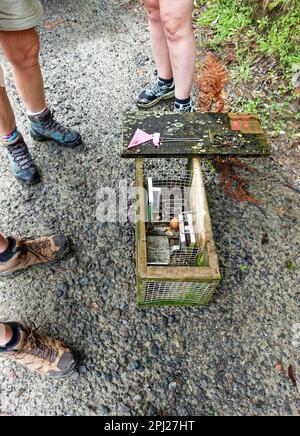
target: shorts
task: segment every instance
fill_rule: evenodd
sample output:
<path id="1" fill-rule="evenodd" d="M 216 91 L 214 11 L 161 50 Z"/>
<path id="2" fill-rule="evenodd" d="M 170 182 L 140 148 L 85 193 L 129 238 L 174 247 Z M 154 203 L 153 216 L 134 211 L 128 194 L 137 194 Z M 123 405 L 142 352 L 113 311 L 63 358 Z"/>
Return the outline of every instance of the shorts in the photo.
<path id="1" fill-rule="evenodd" d="M 0 31 L 16 31 L 27 30 L 35 27 L 41 23 L 43 18 L 43 10 L 39 0 L 0 0 Z"/>

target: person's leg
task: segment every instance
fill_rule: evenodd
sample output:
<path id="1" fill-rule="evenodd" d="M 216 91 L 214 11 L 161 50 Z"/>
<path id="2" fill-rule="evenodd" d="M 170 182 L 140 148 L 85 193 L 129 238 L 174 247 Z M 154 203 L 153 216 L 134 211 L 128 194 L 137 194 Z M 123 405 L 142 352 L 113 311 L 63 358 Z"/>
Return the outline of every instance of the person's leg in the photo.
<path id="1" fill-rule="evenodd" d="M 192 17 L 194 0 L 159 0 L 160 6 L 160 11 L 161 19 L 166 37 L 169 50 L 176 91 L 175 95 L 178 100 L 185 100 L 190 98 L 195 73 L 196 51 L 196 45 L 192 25 Z"/>
<path id="2" fill-rule="evenodd" d="M 0 323 L 0 347 L 4 347 L 12 340 L 13 336 L 13 332 L 10 326 L 6 324 L 2 323 Z"/>
<path id="3" fill-rule="evenodd" d="M 3 50 L 4 54 L 12 66 L 15 82 L 19 93 L 26 107 L 31 123 L 31 134 L 34 139 L 41 140 L 52 139 L 61 145 L 69 147 L 78 146 L 81 142 L 81 138 L 78 132 L 66 128 L 56 121 L 47 106 L 45 98 L 44 84 L 39 61 L 40 44 L 38 35 L 34 27 L 28 30 L 12 31 L 0 31 L 0 48 Z"/>
<path id="4" fill-rule="evenodd" d="M 139 95 L 136 101 L 139 108 L 148 108 L 152 107 L 161 101 L 170 99 L 174 97 L 174 82 L 169 50 L 163 26 L 161 21 L 160 12 L 159 0 L 144 0 L 144 5 L 148 15 L 149 26 L 152 45 L 158 76 L 158 80 L 151 86 Z"/>
<path id="5" fill-rule="evenodd" d="M 13 74 L 18 91 L 28 111 L 34 113 L 42 112 L 46 107 L 44 84 L 39 62 L 39 55 L 40 47 L 39 38 L 35 29 L 13 32 L 0 31 L 0 45 L 6 57 L 12 66 Z"/>
<path id="6" fill-rule="evenodd" d="M 5 88 L 0 86 L 0 136 L 7 136 L 13 132 L 16 128 L 16 122 L 14 114 L 9 100 Z"/>
<path id="7" fill-rule="evenodd" d="M 11 64 L 16 85 L 20 95 L 28 111 L 34 113 L 42 112 L 46 107 L 44 85 L 39 62 L 39 57 L 40 45 L 38 36 L 35 29 L 29 29 L 29 30 L 13 32 L 0 31 L 0 45 L 6 57 Z"/>
<path id="8" fill-rule="evenodd" d="M 16 247 L 16 240 L 10 237 L 6 238 L 0 231 L 0 264 L 4 265 L 8 263 L 13 257 L 15 253 Z"/>
<path id="9" fill-rule="evenodd" d="M 5 252 L 8 249 L 9 245 L 9 241 L 0 233 L 0 254 Z"/>
<path id="10" fill-rule="evenodd" d="M 148 17 L 150 33 L 154 57 L 159 78 L 168 79 L 173 79 L 173 74 L 170 57 L 168 44 L 164 30 L 161 20 L 159 0 L 144 0 L 144 5 L 146 9 Z"/>

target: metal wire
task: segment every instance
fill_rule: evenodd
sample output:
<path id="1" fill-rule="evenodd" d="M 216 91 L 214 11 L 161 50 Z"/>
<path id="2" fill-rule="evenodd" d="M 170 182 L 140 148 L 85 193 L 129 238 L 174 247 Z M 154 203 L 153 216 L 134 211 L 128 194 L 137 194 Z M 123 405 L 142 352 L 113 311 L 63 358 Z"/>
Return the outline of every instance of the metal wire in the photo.
<path id="1" fill-rule="evenodd" d="M 144 282 L 142 286 L 142 299 L 141 304 L 163 304 L 167 303 L 188 304 L 208 304 L 213 295 L 216 287 L 215 283 L 167 282 Z"/>
<path id="2" fill-rule="evenodd" d="M 185 216 L 189 213 L 194 216 L 194 212 L 191 207 L 190 200 L 191 189 L 193 177 L 193 172 L 187 170 L 182 175 L 182 172 L 177 174 L 170 170 L 156 175 L 147 175 L 152 178 L 153 188 L 158 188 L 161 190 L 160 205 L 156 204 L 155 203 L 154 208 L 156 215 L 160 207 L 162 212 L 162 222 L 170 222 L 171 219 L 182 214 Z M 170 250 L 170 266 L 196 266 L 204 251 L 204 246 L 188 248 L 182 247 L 175 251 Z M 144 184 L 147 186 L 147 176 Z M 153 223 L 158 224 L 158 223 L 155 219 Z"/>

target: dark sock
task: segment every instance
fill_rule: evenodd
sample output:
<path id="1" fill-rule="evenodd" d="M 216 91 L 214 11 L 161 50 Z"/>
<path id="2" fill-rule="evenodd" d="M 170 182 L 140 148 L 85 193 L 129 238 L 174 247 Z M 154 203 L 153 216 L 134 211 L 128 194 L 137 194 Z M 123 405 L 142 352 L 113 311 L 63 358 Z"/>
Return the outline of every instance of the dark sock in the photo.
<path id="1" fill-rule="evenodd" d="M 160 77 L 158 77 L 158 79 L 159 81 L 164 83 L 166 85 L 170 85 L 172 84 L 174 80 L 173 78 L 171 79 L 164 79 Z"/>
<path id="2" fill-rule="evenodd" d="M 175 99 L 175 104 L 182 105 L 187 105 L 191 103 L 191 97 L 187 98 L 189 99 L 184 99 L 184 100 L 176 98 Z"/>
<path id="3" fill-rule="evenodd" d="M 7 249 L 2 253 L 0 253 L 0 262 L 5 263 L 3 262 L 7 262 L 14 256 L 15 252 L 16 241 L 12 238 L 11 237 L 7 238 L 9 245 Z"/>
<path id="4" fill-rule="evenodd" d="M 8 323 L 5 325 L 9 325 L 11 327 L 13 334 L 13 336 L 11 340 L 7 343 L 5 347 L 0 347 L 0 350 L 6 350 L 14 348 L 19 342 L 20 340 L 20 329 L 18 325 L 13 323 Z"/>

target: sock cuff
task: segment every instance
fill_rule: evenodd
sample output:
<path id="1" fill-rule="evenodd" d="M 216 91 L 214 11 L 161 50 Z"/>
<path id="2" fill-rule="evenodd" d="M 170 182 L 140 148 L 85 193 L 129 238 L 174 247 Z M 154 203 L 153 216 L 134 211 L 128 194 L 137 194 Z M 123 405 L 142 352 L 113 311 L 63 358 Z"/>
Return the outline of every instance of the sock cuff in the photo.
<path id="1" fill-rule="evenodd" d="M 39 116 L 41 115 L 48 110 L 48 109 L 47 105 L 46 107 L 41 110 L 42 111 L 36 112 L 27 111 L 27 115 L 30 116 Z"/>
<path id="2" fill-rule="evenodd" d="M 187 105 L 191 103 L 191 97 L 190 97 L 186 99 L 181 99 L 175 98 L 175 105 L 176 103 L 182 105 Z"/>
<path id="3" fill-rule="evenodd" d="M 0 352 L 3 352 L 8 351 L 14 348 L 20 341 L 20 337 L 21 337 L 20 333 L 20 329 L 18 324 L 14 323 L 4 323 L 4 324 L 9 326 L 12 330 L 13 334 L 13 336 L 10 342 L 5 345 L 7 346 L 3 347 L 0 347 Z"/>
<path id="4" fill-rule="evenodd" d="M 18 137 L 19 133 L 18 128 L 15 129 L 15 130 L 8 135 L 2 136 L 0 134 L 0 138 L 5 141 L 13 141 Z"/>
<path id="5" fill-rule="evenodd" d="M 164 79 L 160 77 L 158 77 L 158 81 L 159 81 L 165 84 L 165 85 L 169 85 L 173 84 L 174 80 L 173 78 L 171 79 Z"/>
<path id="6" fill-rule="evenodd" d="M 1 262 L 3 263 L 8 262 L 14 255 L 15 250 L 16 246 L 16 241 L 14 238 L 10 237 L 8 237 L 7 240 L 9 244 L 8 249 L 3 252 L 0 255 L 0 264 Z"/>

